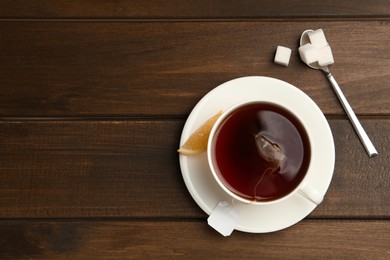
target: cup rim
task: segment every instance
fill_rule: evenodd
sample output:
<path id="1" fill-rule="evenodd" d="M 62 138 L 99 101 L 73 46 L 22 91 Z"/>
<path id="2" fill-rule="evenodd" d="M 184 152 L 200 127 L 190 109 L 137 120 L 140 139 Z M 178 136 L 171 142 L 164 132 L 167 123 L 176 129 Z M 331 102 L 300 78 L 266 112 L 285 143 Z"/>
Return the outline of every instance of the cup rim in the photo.
<path id="1" fill-rule="evenodd" d="M 217 131 L 221 123 L 233 112 L 238 109 L 242 107 L 260 103 L 265 104 L 269 104 L 278 106 L 286 110 L 294 116 L 302 125 L 307 135 L 309 143 L 310 150 L 313 150 L 312 138 L 310 133 L 308 130 L 310 129 L 298 114 L 284 104 L 278 102 L 266 100 L 254 99 L 249 99 L 234 104 L 226 109 L 216 121 L 213 126 L 210 132 L 207 145 L 207 158 L 210 169 L 215 180 L 222 189 L 232 198 L 236 200 L 246 204 L 259 205 L 268 205 L 280 202 L 287 199 L 295 194 L 299 192 L 299 191 L 307 181 L 311 172 L 312 164 L 312 155 L 310 155 L 310 159 L 307 170 L 304 177 L 296 187 L 291 191 L 287 194 L 279 198 L 273 200 L 267 201 L 253 201 L 242 197 L 238 195 L 229 189 L 222 181 L 218 175 L 216 171 L 213 163 L 213 159 L 211 150 L 216 131 Z"/>

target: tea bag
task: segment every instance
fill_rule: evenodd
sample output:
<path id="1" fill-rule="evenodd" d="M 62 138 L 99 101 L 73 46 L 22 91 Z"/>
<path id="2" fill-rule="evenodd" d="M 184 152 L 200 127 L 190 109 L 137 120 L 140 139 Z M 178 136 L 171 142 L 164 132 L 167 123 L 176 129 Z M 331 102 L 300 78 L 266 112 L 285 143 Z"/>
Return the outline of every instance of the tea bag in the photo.
<path id="1" fill-rule="evenodd" d="M 255 135 L 255 138 L 257 149 L 261 157 L 270 163 L 272 169 L 276 169 L 280 167 L 282 164 L 287 158 L 280 148 L 277 144 L 273 143 L 264 136 L 263 136 L 260 131 L 259 133 Z"/>
<path id="2" fill-rule="evenodd" d="M 230 236 L 230 235 L 236 227 L 239 220 L 239 214 L 238 210 L 234 207 L 234 205 L 229 203 L 225 201 L 222 201 L 218 203 L 218 204 L 210 215 L 208 219 L 208 224 L 224 236 Z"/>

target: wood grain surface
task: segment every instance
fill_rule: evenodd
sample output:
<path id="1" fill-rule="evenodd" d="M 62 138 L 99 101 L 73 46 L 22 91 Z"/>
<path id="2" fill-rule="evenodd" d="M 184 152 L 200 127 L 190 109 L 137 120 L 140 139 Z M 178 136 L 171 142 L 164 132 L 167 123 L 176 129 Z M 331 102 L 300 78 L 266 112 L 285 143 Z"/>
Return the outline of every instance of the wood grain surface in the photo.
<path id="1" fill-rule="evenodd" d="M 388 0 L 362 1 L 333 0 L 224 1 L 220 0 L 200 1 L 150 1 L 2 0 L 0 4 L 0 259 L 147 259 L 152 258 L 229 259 L 390 259 L 390 164 L 390 5 Z M 334 138 L 336 153 L 335 170 L 331 184 L 323 202 L 303 221 L 285 230 L 267 234 L 252 234 L 235 231 L 230 238 L 224 238 L 206 224 L 207 216 L 192 199 L 183 181 L 176 151 L 186 118 L 196 103 L 213 88 L 228 80 L 249 75 L 269 76 L 289 82 L 305 92 L 319 105 L 329 122 Z M 301 62 L 297 51 L 300 34 L 305 30 L 323 28 L 334 53 L 335 63 L 330 68 L 379 152 L 379 157 L 369 160 L 325 76 L 319 71 L 311 70 Z M 277 44 L 293 50 L 289 67 L 283 67 L 272 63 Z"/>
<path id="2" fill-rule="evenodd" d="M 201 18 L 205 19 L 226 18 L 234 18 L 303 17 L 390 17 L 390 6 L 388 0 L 374 0 L 370 1 L 360 0 L 348 1 L 350 0 L 313 0 L 309 1 L 291 0 L 281 0 L 277 1 L 263 0 L 259 1 L 253 0 L 243 0 L 239 1 L 225 0 L 190 0 L 186 1 L 178 0 L 165 1 L 161 0 L 151 0 L 147 1 L 127 0 L 104 1 L 88 0 L 81 1 L 73 0 L 60 0 L 56 1 L 44 0 L 31 0 L 27 1 L 19 0 L 2 0 L 0 3 L 0 18 L 118 18 L 159 19 L 163 18 L 176 19 L 188 19 Z"/>
<path id="3" fill-rule="evenodd" d="M 8 49 L 0 54 L 0 81 L 2 92 L 0 96 L 0 116 L 129 116 L 186 116 L 203 95 L 216 86 L 234 78 L 250 75 L 270 76 L 287 81 L 305 91 L 320 107 L 327 114 L 344 114 L 325 76 L 321 72 L 310 69 L 300 61 L 297 50 L 300 33 L 308 28 L 324 28 L 332 45 L 336 62 L 331 69 L 357 114 L 390 114 L 390 88 L 384 83 L 389 77 L 390 45 L 388 39 L 390 32 L 389 21 L 359 21 L 283 22 L 241 21 L 236 22 L 3 22 L 0 28 L 0 49 Z M 293 48 L 290 65 L 286 68 L 272 63 L 277 44 Z"/>
<path id="4" fill-rule="evenodd" d="M 305 221 L 280 232 L 268 234 L 254 234 L 238 232 L 233 233 L 231 237 L 227 238 L 222 237 L 215 231 L 204 225 L 204 221 L 194 220 L 183 222 L 174 220 L 166 222 L 121 220 L 101 221 L 78 221 L 70 220 L 65 222 L 59 221 L 33 221 L 15 220 L 0 222 L 0 229 L 7 232 L 2 237 L 5 245 L 4 250 L 0 251 L 0 257 L 8 259 L 16 257 L 22 259 L 29 257 L 51 259 L 82 259 L 89 258 L 100 259 L 123 258 L 127 259 L 140 258 L 158 258 L 223 259 L 235 259 L 239 256 L 244 259 L 303 259 L 323 258 L 328 259 L 388 259 L 390 255 L 388 244 L 390 237 L 390 226 L 387 221 L 315 220 Z M 373 234 L 384 234 L 378 238 Z"/>

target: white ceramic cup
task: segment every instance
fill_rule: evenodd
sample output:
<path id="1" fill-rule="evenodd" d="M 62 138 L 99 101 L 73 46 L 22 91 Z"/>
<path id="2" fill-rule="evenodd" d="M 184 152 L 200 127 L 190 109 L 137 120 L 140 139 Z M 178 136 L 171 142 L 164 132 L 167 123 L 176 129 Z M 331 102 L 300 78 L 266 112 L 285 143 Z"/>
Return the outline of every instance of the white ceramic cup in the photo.
<path id="1" fill-rule="evenodd" d="M 292 108 L 287 107 L 282 104 L 268 101 L 252 100 L 247 100 L 236 104 L 225 110 L 215 123 L 210 133 L 207 150 L 208 163 L 215 180 L 224 192 L 229 195 L 231 201 L 227 201 L 220 202 L 210 216 L 209 220 L 209 224 L 223 235 L 228 236 L 234 229 L 235 224 L 239 221 L 239 213 L 234 208 L 234 203 L 230 203 L 236 201 L 257 206 L 259 206 L 279 202 L 297 194 L 299 194 L 308 200 L 317 205 L 321 203 L 323 199 L 323 195 L 312 186 L 308 181 L 317 173 L 310 170 L 311 158 L 310 158 L 308 170 L 299 184 L 291 192 L 284 196 L 274 200 L 264 201 L 252 201 L 238 195 L 229 189 L 221 179 L 221 175 L 219 172 L 215 158 L 215 140 L 217 137 L 218 130 L 228 117 L 242 107 L 258 103 L 267 103 L 273 105 L 278 106 L 287 111 L 299 120 L 306 132 L 309 140 L 310 149 L 313 150 L 312 147 L 310 128 L 307 126 L 305 121 L 301 120 L 300 115 L 296 113 Z M 222 206 L 225 209 L 221 210 Z"/>

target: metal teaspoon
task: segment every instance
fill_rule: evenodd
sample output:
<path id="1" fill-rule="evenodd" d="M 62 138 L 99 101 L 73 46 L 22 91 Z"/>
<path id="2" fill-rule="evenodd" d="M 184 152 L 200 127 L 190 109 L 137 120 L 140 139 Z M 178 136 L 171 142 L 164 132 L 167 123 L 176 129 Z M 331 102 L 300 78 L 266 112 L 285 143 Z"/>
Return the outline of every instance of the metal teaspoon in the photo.
<path id="1" fill-rule="evenodd" d="M 328 66 L 322 66 L 324 67 L 319 66 L 318 62 L 314 62 L 316 63 L 307 64 L 310 68 L 322 70 L 327 77 L 331 84 L 351 123 L 359 137 L 361 142 L 366 150 L 370 158 L 377 157 L 378 153 L 370 139 L 360 123 L 347 100 L 333 76 L 330 72 Z M 314 30 L 307 30 L 302 33 L 300 40 L 300 46 L 310 42 L 309 40 L 308 33 Z"/>

